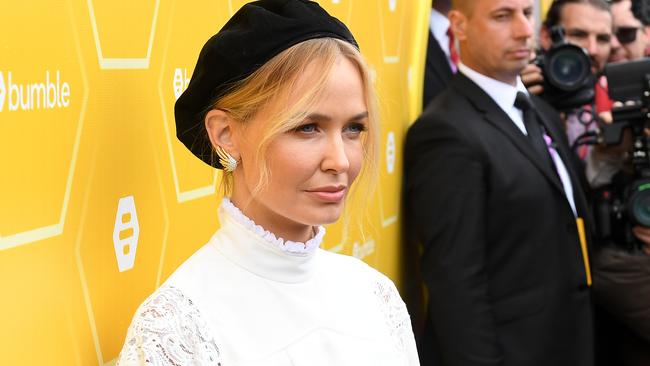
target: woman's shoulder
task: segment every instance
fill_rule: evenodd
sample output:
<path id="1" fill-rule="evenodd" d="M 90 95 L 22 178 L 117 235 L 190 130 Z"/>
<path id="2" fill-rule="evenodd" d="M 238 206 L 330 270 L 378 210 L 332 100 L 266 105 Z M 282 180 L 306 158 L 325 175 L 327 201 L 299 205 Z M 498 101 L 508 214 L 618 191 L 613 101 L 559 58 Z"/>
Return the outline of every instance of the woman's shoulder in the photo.
<path id="1" fill-rule="evenodd" d="M 331 280 L 330 284 L 350 293 L 366 299 L 380 306 L 386 313 L 400 312 L 408 316 L 407 310 L 399 292 L 393 281 L 387 276 L 361 260 L 352 256 L 324 251 L 322 251 L 323 262 L 322 269 L 322 274 Z M 363 297 L 364 292 L 367 296 Z"/>
<path id="2" fill-rule="evenodd" d="M 163 285 L 144 301 L 137 310 L 130 325 L 124 345 L 116 365 L 139 365 L 146 362 L 157 365 L 178 365 L 198 362 L 205 365 L 218 365 L 220 359 L 219 350 L 206 322 L 201 313 L 190 298 L 180 289 L 170 285 Z"/>
<path id="3" fill-rule="evenodd" d="M 337 277 L 341 277 L 345 278 L 349 281 L 359 280 L 365 283 L 381 284 L 381 285 L 394 287 L 392 280 L 387 276 L 360 259 L 353 256 L 332 252 L 325 250 L 319 249 L 322 260 L 322 264 L 321 268 L 323 271 L 330 272 L 330 277 L 337 273 Z"/>
<path id="4" fill-rule="evenodd" d="M 335 278 L 337 282 L 331 284 L 344 293 L 343 300 L 347 302 L 354 298 L 358 309 L 364 309 L 368 314 L 372 308 L 379 317 L 379 322 L 383 323 L 396 347 L 407 354 L 412 364 L 417 364 L 417 354 L 409 315 L 405 304 L 396 286 L 390 278 L 361 260 L 352 256 L 322 251 L 323 267 L 329 278 Z"/>

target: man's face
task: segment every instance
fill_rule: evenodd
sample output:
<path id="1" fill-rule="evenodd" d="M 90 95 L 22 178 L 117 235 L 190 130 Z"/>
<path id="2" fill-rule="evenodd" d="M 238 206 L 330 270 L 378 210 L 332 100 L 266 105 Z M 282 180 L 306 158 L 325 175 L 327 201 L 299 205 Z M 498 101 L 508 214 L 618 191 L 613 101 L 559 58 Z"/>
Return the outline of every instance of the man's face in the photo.
<path id="1" fill-rule="evenodd" d="M 534 24 L 533 17 L 533 0 L 473 0 L 463 11 L 453 10 L 448 14 L 455 34 L 461 45 L 461 59 L 464 64 L 480 73 L 509 84 L 514 84 L 517 76 L 529 61 L 533 45 Z"/>
<path id="2" fill-rule="evenodd" d="M 610 62 L 630 61 L 639 59 L 645 56 L 646 49 L 649 45 L 650 41 L 645 28 L 639 20 L 635 18 L 631 10 L 631 0 L 624 0 L 617 3 L 612 4 L 611 10 L 613 18 L 615 32 L 620 47 L 613 49 L 610 58 Z"/>
<path id="3" fill-rule="evenodd" d="M 579 46 L 585 49 L 589 55 L 592 61 L 592 71 L 596 73 L 602 72 L 610 54 L 612 33 L 612 19 L 611 15 L 608 11 L 600 9 L 590 4 L 576 3 L 565 4 L 561 11 L 560 24 L 565 30 L 565 37 L 568 42 Z"/>

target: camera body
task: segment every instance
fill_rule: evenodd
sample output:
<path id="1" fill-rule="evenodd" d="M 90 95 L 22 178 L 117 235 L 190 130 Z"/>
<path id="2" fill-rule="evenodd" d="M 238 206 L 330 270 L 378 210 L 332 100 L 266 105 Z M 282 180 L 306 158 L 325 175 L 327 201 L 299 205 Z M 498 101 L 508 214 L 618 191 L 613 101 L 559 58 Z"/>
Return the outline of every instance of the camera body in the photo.
<path id="1" fill-rule="evenodd" d="M 541 68 L 544 79 L 544 91 L 540 96 L 561 112 L 575 109 L 591 103 L 594 99 L 595 93 L 594 89 L 596 78 L 591 69 L 591 61 L 585 50 L 578 46 L 566 42 L 564 38 L 564 31 L 562 27 L 556 26 L 550 30 L 553 43 L 550 49 L 545 51 L 540 51 L 533 63 Z"/>
<path id="2" fill-rule="evenodd" d="M 601 139 L 607 145 L 616 145 L 621 143 L 624 131 L 629 130 L 633 140 L 631 155 L 631 171 L 622 170 L 616 174 L 610 184 L 598 190 L 595 201 L 595 211 L 598 233 L 601 239 L 631 251 L 640 250 L 641 244 L 632 233 L 632 227 L 639 225 L 650 228 L 650 137 L 646 135 L 645 130 L 650 120 L 650 58 L 637 61 L 607 65 L 605 72 L 608 79 L 610 99 L 625 103 L 612 109 L 613 123 L 601 126 Z"/>
<path id="3" fill-rule="evenodd" d="M 612 184 L 598 190 L 595 200 L 595 215 L 597 222 L 598 235 L 601 240 L 631 252 L 641 249 L 641 244 L 633 235 L 632 228 L 638 225 L 650 227 L 650 179 L 644 178 L 636 179 L 628 174 L 621 173 L 616 175 Z"/>

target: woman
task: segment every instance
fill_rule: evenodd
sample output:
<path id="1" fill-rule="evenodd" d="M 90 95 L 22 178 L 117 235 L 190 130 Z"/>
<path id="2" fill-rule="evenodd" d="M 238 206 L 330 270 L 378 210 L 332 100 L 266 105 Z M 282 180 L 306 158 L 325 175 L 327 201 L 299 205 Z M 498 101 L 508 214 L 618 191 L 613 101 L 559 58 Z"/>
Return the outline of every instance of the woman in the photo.
<path id="1" fill-rule="evenodd" d="M 418 365 L 417 355 L 408 313 L 391 280 L 356 259 L 318 249 L 325 231 L 321 225 L 337 221 L 343 212 L 346 196 L 357 175 L 373 175 L 378 125 L 369 72 L 348 29 L 315 3 L 303 0 L 263 0 L 245 5 L 202 50 L 190 84 L 176 104 L 177 136 L 192 152 L 207 163 L 224 170 L 226 195 L 219 209 L 221 227 L 208 242 L 174 272 L 166 282 L 139 307 L 132 322 L 118 364 L 200 365 Z M 204 140 L 216 154 L 205 154 Z"/>

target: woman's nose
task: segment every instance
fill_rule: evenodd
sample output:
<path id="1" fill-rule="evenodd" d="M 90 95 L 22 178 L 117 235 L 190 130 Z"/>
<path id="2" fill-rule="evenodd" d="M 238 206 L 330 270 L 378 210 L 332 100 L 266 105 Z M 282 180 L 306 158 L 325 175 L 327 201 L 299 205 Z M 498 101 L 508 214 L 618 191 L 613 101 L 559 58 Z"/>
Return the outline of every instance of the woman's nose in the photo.
<path id="1" fill-rule="evenodd" d="M 322 171 L 329 171 L 338 174 L 342 173 L 348 170 L 350 165 L 349 159 L 347 155 L 344 142 L 342 136 L 338 136 L 329 139 L 327 146 L 326 145 L 322 165 Z"/>

